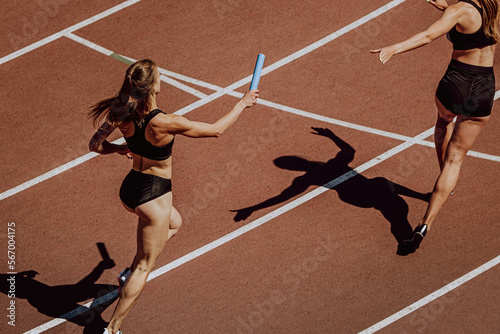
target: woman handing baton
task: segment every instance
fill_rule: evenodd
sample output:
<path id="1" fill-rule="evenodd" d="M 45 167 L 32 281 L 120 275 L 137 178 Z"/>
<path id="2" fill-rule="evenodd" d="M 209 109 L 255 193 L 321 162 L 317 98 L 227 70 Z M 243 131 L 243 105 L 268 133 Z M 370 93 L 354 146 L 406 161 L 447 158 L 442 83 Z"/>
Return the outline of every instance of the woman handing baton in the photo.
<path id="1" fill-rule="evenodd" d="M 414 249 L 417 249 L 456 184 L 463 159 L 490 117 L 495 91 L 495 79 L 493 71 L 493 64 L 496 45 L 500 38 L 498 19 L 498 4 L 496 0 L 459 0 L 457 4 L 450 5 L 444 0 L 426 0 L 431 4 L 444 12 L 441 18 L 424 31 L 402 42 L 371 52 L 379 54 L 380 61 L 384 64 L 397 54 L 412 50 L 427 44 L 446 33 L 453 46 L 451 62 L 437 89 L 435 99 L 438 111 L 434 137 L 438 161 L 440 166 L 441 172 L 435 184 L 426 213 L 415 229 L 413 238 L 406 243 Z M 456 116 L 456 121 L 454 125 L 452 121 Z"/>
<path id="2" fill-rule="evenodd" d="M 132 168 L 120 187 L 120 198 L 125 208 L 138 216 L 137 241 L 137 252 L 129 271 L 121 275 L 124 285 L 120 292 L 118 302 L 105 333 L 118 334 L 122 323 L 145 286 L 149 274 L 152 270 L 156 260 L 168 240 L 176 234 L 183 222 L 179 213 L 172 205 L 171 177 L 172 161 L 172 148 L 176 134 L 195 138 L 206 137 L 218 137 L 235 122 L 244 109 L 255 104 L 258 97 L 258 90 L 252 90 L 246 93 L 233 109 L 213 124 L 191 121 L 181 116 L 163 113 L 157 106 L 156 96 L 160 91 L 160 73 L 156 65 L 150 60 L 139 60 L 128 68 L 120 91 L 114 96 L 96 103 L 91 108 L 89 116 L 96 124 L 101 118 L 105 120 L 91 140 L 89 146 L 92 151 L 104 154 L 114 153 L 125 154 L 134 160 Z M 121 131 L 127 143 L 123 145 L 110 144 L 106 139 L 116 127 Z"/>

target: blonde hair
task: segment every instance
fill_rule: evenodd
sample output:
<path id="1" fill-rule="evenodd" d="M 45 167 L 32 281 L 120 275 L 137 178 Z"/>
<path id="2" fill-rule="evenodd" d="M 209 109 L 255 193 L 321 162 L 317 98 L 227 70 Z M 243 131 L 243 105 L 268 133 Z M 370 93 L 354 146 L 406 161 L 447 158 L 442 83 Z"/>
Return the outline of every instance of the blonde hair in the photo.
<path id="1" fill-rule="evenodd" d="M 498 4 L 497 0 L 479 0 L 482 7 L 483 13 L 483 29 L 486 36 L 498 42 L 500 41 L 500 32 L 498 18 Z"/>
<path id="2" fill-rule="evenodd" d="M 151 97 L 154 92 L 154 87 L 158 77 L 158 71 L 155 63 L 148 59 L 138 60 L 126 70 L 125 79 L 119 92 L 115 95 L 95 103 L 91 105 L 88 114 L 88 118 L 93 120 L 94 126 L 103 118 L 107 118 L 114 126 L 118 126 L 123 123 L 131 121 L 141 121 L 145 115 L 151 108 Z"/>

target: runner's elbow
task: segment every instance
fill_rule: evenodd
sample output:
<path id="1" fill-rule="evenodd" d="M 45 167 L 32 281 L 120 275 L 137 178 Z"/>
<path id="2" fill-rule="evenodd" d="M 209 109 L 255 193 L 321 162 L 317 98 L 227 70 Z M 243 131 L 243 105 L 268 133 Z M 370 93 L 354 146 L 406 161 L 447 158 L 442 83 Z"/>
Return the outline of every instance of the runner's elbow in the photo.
<path id="1" fill-rule="evenodd" d="M 422 37 L 421 40 L 422 45 L 426 45 L 432 42 L 435 38 L 432 33 L 428 32 L 425 32 Z"/>
<path id="2" fill-rule="evenodd" d="M 225 130 L 222 126 L 218 126 L 215 124 L 214 124 L 211 132 L 211 136 L 217 138 L 219 138 L 225 131 Z"/>
<path id="3" fill-rule="evenodd" d="M 93 141 L 90 141 L 89 144 L 89 150 L 92 152 L 98 153 L 102 153 L 103 149 L 102 145 L 99 144 Z"/>

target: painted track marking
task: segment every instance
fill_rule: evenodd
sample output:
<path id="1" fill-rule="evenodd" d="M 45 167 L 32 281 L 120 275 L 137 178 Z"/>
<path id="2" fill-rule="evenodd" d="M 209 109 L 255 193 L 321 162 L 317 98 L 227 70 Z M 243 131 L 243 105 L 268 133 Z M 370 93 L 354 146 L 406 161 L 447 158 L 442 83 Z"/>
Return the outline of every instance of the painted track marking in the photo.
<path id="1" fill-rule="evenodd" d="M 492 268 L 500 263 L 500 256 L 498 256 L 492 260 L 473 270 L 438 290 L 430 294 L 407 307 L 372 326 L 358 333 L 361 334 L 369 334 L 374 333 L 383 328 L 393 323 L 407 315 L 428 304 L 476 277 L 481 274 Z"/>
<path id="2" fill-rule="evenodd" d="M 76 35 L 70 32 L 64 34 L 64 36 L 76 42 L 105 55 L 125 63 L 129 65 L 137 60 L 117 54 L 112 51 L 94 43 L 88 40 Z M 201 99 L 207 96 L 203 93 L 174 79 L 169 77 L 162 73 L 160 77 L 162 81 L 197 97 Z"/>
<path id="3" fill-rule="evenodd" d="M 75 31 L 91 24 L 108 16 L 113 14 L 138 2 L 142 0 L 129 0 L 122 3 L 89 18 L 81 22 L 67 28 L 30 45 L 25 47 L 10 54 L 1 58 L 0 59 L 0 65 L 23 55 L 30 52 L 63 36 L 67 33 Z"/>

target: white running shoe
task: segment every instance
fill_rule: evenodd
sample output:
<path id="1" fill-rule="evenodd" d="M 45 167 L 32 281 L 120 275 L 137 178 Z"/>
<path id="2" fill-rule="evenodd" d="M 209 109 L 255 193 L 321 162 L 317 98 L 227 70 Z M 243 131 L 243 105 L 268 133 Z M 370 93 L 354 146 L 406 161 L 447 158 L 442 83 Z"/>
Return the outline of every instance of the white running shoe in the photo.
<path id="1" fill-rule="evenodd" d="M 103 334 L 109 334 L 109 331 L 108 333 L 107 328 L 105 328 Z M 122 333 L 120 330 L 116 333 L 118 334 L 122 334 Z"/>

